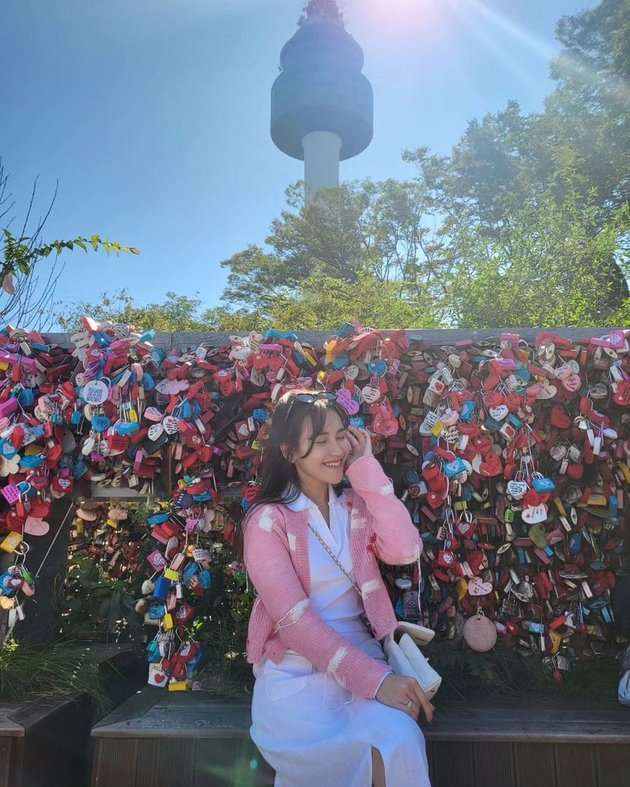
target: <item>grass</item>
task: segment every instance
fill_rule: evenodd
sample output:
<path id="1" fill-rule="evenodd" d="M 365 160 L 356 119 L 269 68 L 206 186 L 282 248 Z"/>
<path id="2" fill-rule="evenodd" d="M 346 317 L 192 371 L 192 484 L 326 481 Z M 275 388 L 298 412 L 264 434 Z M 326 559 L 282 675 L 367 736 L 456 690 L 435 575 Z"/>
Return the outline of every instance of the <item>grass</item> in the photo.
<path id="1" fill-rule="evenodd" d="M 108 709 L 108 698 L 99 664 L 93 660 L 88 647 L 66 642 L 39 647 L 29 646 L 10 640 L 0 651 L 0 699 L 11 702 L 17 702 L 38 697 L 50 697 L 61 696 L 77 693 L 86 693 L 91 697 L 98 712 L 102 712 Z"/>

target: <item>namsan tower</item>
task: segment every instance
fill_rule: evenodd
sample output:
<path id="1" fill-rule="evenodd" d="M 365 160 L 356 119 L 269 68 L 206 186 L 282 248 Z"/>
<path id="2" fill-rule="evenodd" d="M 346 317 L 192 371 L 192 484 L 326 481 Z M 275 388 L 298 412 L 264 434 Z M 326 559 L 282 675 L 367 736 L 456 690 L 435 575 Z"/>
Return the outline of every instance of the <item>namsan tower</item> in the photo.
<path id="1" fill-rule="evenodd" d="M 342 16 L 335 0 L 310 0 L 299 22 L 299 29 L 283 48 L 280 55 L 281 72 L 273 84 L 271 95 L 271 136 L 276 146 L 287 155 L 304 161 L 305 198 L 308 205 L 321 188 L 333 188 L 339 186 L 339 162 L 357 155 L 367 148 L 373 138 L 373 91 L 370 83 L 362 72 L 364 58 L 362 49 L 345 28 Z"/>

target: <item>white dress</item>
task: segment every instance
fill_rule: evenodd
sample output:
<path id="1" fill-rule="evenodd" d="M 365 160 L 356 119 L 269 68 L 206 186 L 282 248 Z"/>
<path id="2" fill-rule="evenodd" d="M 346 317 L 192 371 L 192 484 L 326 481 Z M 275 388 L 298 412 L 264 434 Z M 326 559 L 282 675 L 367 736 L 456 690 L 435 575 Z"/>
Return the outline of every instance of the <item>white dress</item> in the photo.
<path id="1" fill-rule="evenodd" d="M 253 693 L 251 737 L 266 760 L 276 771 L 275 787 L 321 787 L 326 784 L 342 787 L 372 787 L 372 747 L 379 750 L 384 761 L 387 787 L 430 787 L 424 737 L 418 724 L 402 711 L 385 705 L 375 700 L 358 697 L 340 686 L 332 677 L 317 671 L 307 659 L 290 650 L 278 665 L 265 657 L 252 668 L 256 679 Z M 309 556 L 311 579 L 311 607 L 332 628 L 376 660 L 386 661 L 381 644 L 372 637 L 359 618 L 364 611 L 358 594 L 313 534 L 309 530 Z M 349 511 L 342 497 L 338 499 L 331 488 L 329 497 L 330 529 L 326 524 L 317 506 L 303 494 L 289 506 L 293 511 L 309 509 L 309 521 L 331 548 L 349 574 L 351 570 Z"/>

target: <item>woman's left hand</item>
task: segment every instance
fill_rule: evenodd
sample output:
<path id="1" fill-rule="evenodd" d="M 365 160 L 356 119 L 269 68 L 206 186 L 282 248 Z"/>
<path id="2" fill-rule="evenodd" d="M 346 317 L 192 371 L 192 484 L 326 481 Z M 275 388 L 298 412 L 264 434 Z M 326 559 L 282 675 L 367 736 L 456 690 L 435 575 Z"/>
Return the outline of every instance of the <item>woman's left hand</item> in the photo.
<path id="1" fill-rule="evenodd" d="M 347 431 L 348 441 L 351 447 L 351 451 L 347 460 L 346 469 L 355 461 L 360 458 L 367 456 L 372 456 L 372 447 L 370 435 L 366 430 L 350 426 Z"/>

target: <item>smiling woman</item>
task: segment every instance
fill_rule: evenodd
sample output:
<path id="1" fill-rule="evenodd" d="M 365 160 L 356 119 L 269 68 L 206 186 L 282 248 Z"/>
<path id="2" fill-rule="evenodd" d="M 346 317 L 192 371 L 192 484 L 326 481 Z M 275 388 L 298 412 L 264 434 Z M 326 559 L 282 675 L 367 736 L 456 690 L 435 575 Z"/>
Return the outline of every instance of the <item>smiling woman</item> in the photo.
<path id="1" fill-rule="evenodd" d="M 350 424 L 348 412 L 331 392 L 289 391 L 277 403 L 264 449 L 260 477 L 260 492 L 244 523 L 245 565 L 258 595 L 249 622 L 247 653 L 256 679 L 253 696 L 251 737 L 276 773 L 275 787 L 309 787 L 320 782 L 355 787 L 385 784 L 400 787 L 430 787 L 424 737 L 416 722 L 421 711 L 430 722 L 434 709 L 415 679 L 394 675 L 386 660 L 380 641 L 398 625 L 376 561 L 405 564 L 418 560 L 422 547 L 419 534 L 372 453 L 369 433 Z M 345 473 L 352 489 L 340 488 Z"/>

